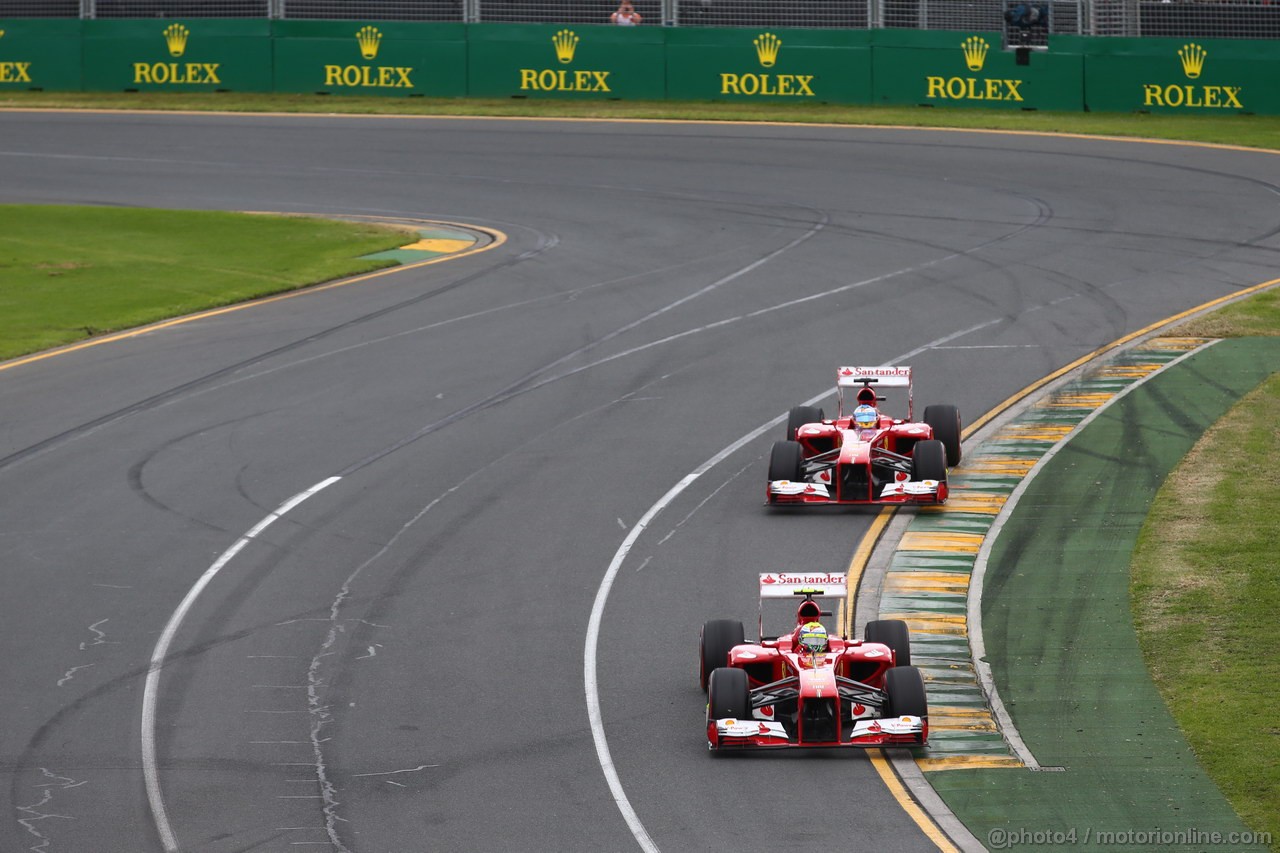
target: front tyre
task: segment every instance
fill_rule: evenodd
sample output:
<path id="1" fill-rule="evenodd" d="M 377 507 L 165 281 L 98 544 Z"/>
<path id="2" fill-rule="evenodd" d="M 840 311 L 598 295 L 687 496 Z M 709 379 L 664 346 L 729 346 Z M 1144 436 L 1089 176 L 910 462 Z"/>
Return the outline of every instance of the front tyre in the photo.
<path id="1" fill-rule="evenodd" d="M 928 706 L 924 683 L 920 670 L 912 666 L 900 666 L 889 670 L 886 674 L 885 683 L 885 690 L 887 698 L 885 717 L 897 717 L 908 715 L 928 719 Z"/>
<path id="2" fill-rule="evenodd" d="M 788 440 L 775 442 L 771 450 L 768 474 L 769 482 L 780 480 L 799 481 L 803 480 L 803 453 L 801 445 L 797 441 Z"/>
<path id="3" fill-rule="evenodd" d="M 909 666 L 911 662 L 910 638 L 907 624 L 901 620 L 876 620 L 867 623 L 864 633 L 864 641 L 878 643 L 888 646 L 893 651 L 895 658 L 895 667 Z"/>
<path id="4" fill-rule="evenodd" d="M 911 481 L 934 480 L 944 484 L 947 480 L 947 468 L 946 451 L 942 441 L 934 440 L 918 441 L 912 449 L 911 464 Z"/>
<path id="5" fill-rule="evenodd" d="M 933 430 L 934 438 L 942 442 L 946 450 L 946 462 L 949 467 L 955 467 L 962 459 L 961 438 L 961 421 L 958 409 L 955 405 L 932 405 L 925 408 L 923 419 Z"/>
<path id="6" fill-rule="evenodd" d="M 722 667 L 712 671 L 709 681 L 708 692 L 708 722 L 725 718 L 742 719 L 749 719 L 751 715 L 750 694 L 747 675 L 745 671 L 736 668 Z"/>
<path id="7" fill-rule="evenodd" d="M 789 440 L 795 440 L 798 429 L 802 426 L 815 423 L 819 423 L 825 420 L 824 410 L 820 407 L 808 406 L 798 406 L 792 408 L 789 412 L 785 438 Z"/>
<path id="8" fill-rule="evenodd" d="M 736 646 L 744 643 L 744 627 L 742 622 L 735 620 L 722 620 L 709 620 L 704 624 L 700 636 L 700 660 L 699 683 L 704 691 L 708 689 L 708 678 L 715 669 L 727 666 L 730 651 Z"/>

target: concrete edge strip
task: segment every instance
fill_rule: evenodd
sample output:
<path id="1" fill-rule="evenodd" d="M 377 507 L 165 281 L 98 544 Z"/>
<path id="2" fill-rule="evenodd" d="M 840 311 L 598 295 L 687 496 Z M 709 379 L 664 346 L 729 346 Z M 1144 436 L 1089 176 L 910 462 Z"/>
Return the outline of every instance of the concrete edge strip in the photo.
<path id="1" fill-rule="evenodd" d="M 1210 338 L 1206 343 L 1180 355 L 1148 374 L 1128 385 L 1085 416 L 1071 431 L 1046 451 L 1021 480 L 1011 493 L 985 536 L 972 569 L 967 598 L 967 617 L 969 645 L 978 680 L 1002 734 L 1013 752 L 1030 771 L 1044 770 L 1021 736 L 999 694 L 990 665 L 985 660 L 986 653 L 981 612 L 985 573 L 995 541 L 1029 485 L 1066 444 L 1110 406 L 1164 371 L 1218 341 Z M 1075 378 L 1093 363 L 1089 363 L 1063 378 L 1063 383 L 1055 383 L 1054 390 L 1062 384 Z"/>
<path id="2" fill-rule="evenodd" d="M 954 846 L 964 853 L 984 853 L 987 849 L 959 818 L 949 808 L 926 778 L 925 774 L 908 750 L 895 750 L 890 759 L 892 767 L 907 790 Z M 946 851 L 945 847 L 939 844 L 939 850 Z"/>

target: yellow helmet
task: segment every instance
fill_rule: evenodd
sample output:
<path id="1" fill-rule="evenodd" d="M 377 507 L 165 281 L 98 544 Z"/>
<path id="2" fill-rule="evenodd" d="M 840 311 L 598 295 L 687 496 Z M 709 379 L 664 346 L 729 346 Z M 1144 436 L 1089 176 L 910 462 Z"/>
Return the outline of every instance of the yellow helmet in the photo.
<path id="1" fill-rule="evenodd" d="M 828 648 L 828 635 L 824 626 L 818 622 L 810 622 L 802 625 L 800 629 L 799 643 L 801 650 L 816 654 L 826 652 Z"/>

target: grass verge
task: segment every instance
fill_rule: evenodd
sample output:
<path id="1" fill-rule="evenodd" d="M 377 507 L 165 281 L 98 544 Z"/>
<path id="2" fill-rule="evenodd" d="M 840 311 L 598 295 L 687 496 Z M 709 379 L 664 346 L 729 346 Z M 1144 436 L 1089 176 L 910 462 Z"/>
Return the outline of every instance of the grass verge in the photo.
<path id="1" fill-rule="evenodd" d="M 0 360 L 94 336 L 388 266 L 389 262 L 362 260 L 358 256 L 403 245 L 404 231 L 301 217 L 281 217 L 231 213 L 83 207 L 18 205 L 0 207 Z"/>
<path id="2" fill-rule="evenodd" d="M 902 107 L 721 102 L 412 98 L 395 98 L 237 93 L 73 93 L 0 92 L 0 108 L 125 109 L 389 115 L 475 116 L 753 121 L 974 129 L 1081 134 L 1200 142 L 1280 150 L 1280 116 L 1211 116 L 1172 114 L 1056 112 Z"/>
<path id="3" fill-rule="evenodd" d="M 1160 489 L 1140 535 L 1131 567 L 1131 601 L 1143 656 L 1158 688 L 1201 763 L 1249 826 L 1272 835 L 1272 849 L 1280 851 L 1280 723 L 1274 713 L 1280 702 L 1280 656 L 1276 655 L 1275 623 L 1280 607 L 1280 571 L 1274 545 L 1280 538 L 1280 422 L 1280 374 L 1276 374 L 1209 429 Z M 1271 290 L 1180 327 L 1176 332 L 1220 337 L 1280 334 L 1280 295 Z"/>

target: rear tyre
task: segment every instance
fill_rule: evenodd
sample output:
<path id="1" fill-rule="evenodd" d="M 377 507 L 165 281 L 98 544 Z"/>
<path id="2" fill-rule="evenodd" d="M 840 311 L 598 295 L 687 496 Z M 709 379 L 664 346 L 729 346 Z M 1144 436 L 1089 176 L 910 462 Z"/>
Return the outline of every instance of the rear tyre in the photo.
<path id="1" fill-rule="evenodd" d="M 946 461 L 948 466 L 955 467 L 962 459 L 961 441 L 961 421 L 958 409 L 955 405 L 932 405 L 925 408 L 923 418 L 933 431 L 935 439 L 942 442 L 946 450 Z"/>
<path id="2" fill-rule="evenodd" d="M 864 634 L 865 641 L 884 644 L 894 652 L 895 660 L 895 667 L 909 666 L 911 662 L 910 638 L 907 624 L 901 620 L 875 620 L 867 623 Z"/>
<path id="3" fill-rule="evenodd" d="M 947 474 L 946 451 L 942 442 L 937 440 L 927 440 L 917 442 L 912 449 L 911 466 L 911 477 L 912 481 L 931 480 L 942 482 L 947 482 Z"/>
<path id="4" fill-rule="evenodd" d="M 885 689 L 887 697 L 885 717 L 898 717 L 906 715 L 928 718 L 927 697 L 923 679 L 919 670 L 912 666 L 899 666 L 886 672 Z"/>
<path id="5" fill-rule="evenodd" d="M 704 623 L 700 636 L 700 663 L 699 682 L 702 689 L 707 691 L 709 675 L 716 669 L 727 666 L 729 654 L 733 647 L 744 643 L 744 628 L 742 622 L 735 620 L 711 620 Z"/>
<path id="6" fill-rule="evenodd" d="M 736 668 L 722 667 L 713 670 L 709 679 L 708 698 L 708 710 L 709 720 L 729 718 L 742 719 L 749 719 L 751 715 L 750 694 L 746 672 Z"/>
<path id="7" fill-rule="evenodd" d="M 771 450 L 768 475 L 769 481 L 784 480 L 801 481 L 803 472 L 803 452 L 800 444 L 795 441 L 790 440 L 775 442 Z"/>
<path id="8" fill-rule="evenodd" d="M 823 408 L 810 406 L 797 406 L 789 410 L 785 440 L 795 440 L 798 428 L 808 424 L 822 422 L 825 418 Z"/>

